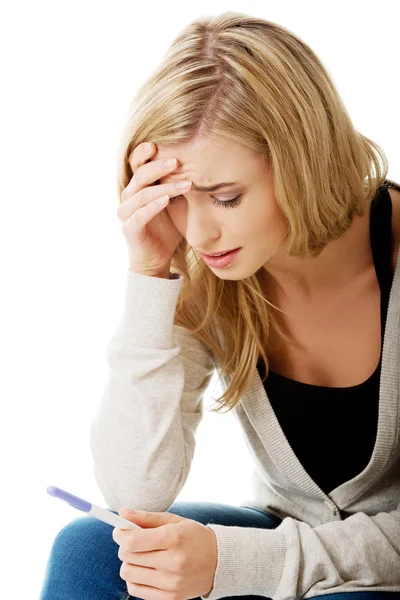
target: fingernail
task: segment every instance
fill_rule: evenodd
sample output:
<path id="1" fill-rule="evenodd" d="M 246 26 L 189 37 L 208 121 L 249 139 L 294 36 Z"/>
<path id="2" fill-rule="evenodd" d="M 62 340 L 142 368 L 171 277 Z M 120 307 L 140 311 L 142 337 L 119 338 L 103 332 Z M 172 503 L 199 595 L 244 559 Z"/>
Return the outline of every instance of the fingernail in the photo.
<path id="1" fill-rule="evenodd" d="M 131 509 L 127 509 L 125 508 L 121 510 L 123 511 L 121 512 L 123 512 L 127 514 L 134 514 L 137 512 Z"/>
<path id="2" fill-rule="evenodd" d="M 168 168 L 170 167 L 174 167 L 176 164 L 176 159 L 174 158 L 170 159 L 169 159 L 165 161 L 164 162 L 164 166 Z"/>

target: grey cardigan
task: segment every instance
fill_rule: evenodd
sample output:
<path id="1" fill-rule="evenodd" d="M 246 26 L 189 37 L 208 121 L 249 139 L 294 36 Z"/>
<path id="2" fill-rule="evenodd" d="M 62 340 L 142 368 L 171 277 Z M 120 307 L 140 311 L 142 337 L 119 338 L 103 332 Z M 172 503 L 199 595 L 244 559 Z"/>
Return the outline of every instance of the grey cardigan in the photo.
<path id="1" fill-rule="evenodd" d="M 383 348 L 377 438 L 370 462 L 364 470 L 326 495 L 309 476 L 292 450 L 277 420 L 257 371 L 249 391 L 231 411 L 242 427 L 244 438 L 254 461 L 251 491 L 240 504 L 267 510 L 283 518 L 274 530 L 207 524 L 217 535 L 218 559 L 213 588 L 206 598 L 210 600 L 229 596 L 258 595 L 278 600 L 304 598 L 330 593 L 358 591 L 400 591 L 400 397 L 399 382 L 400 364 L 399 343 L 400 321 L 400 252 L 390 294 Z M 195 432 L 202 418 L 204 394 L 216 369 L 219 375 L 219 364 L 204 343 L 185 329 L 173 324 L 178 296 L 184 279 L 174 273 L 169 280 L 144 276 L 127 270 L 126 291 L 122 318 L 116 332 L 107 344 L 106 359 L 110 368 L 106 385 L 90 429 L 90 445 L 96 482 L 109 508 L 118 512 L 123 507 L 149 511 L 167 511 L 176 499 L 186 482 L 195 449 Z M 221 378 L 221 385 L 228 387 L 228 380 Z"/>

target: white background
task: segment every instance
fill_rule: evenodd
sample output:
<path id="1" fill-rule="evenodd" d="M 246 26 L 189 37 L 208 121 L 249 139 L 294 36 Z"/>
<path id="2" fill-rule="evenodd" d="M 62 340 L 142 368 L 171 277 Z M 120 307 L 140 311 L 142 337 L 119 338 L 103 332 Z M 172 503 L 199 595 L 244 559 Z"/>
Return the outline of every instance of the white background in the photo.
<path id="1" fill-rule="evenodd" d="M 104 350 L 121 317 L 128 254 L 117 216 L 116 171 L 117 146 L 133 94 L 158 63 L 174 37 L 194 18 L 232 10 L 266 18 L 290 29 L 311 46 L 331 74 L 357 129 L 381 145 L 391 162 L 388 177 L 400 182 L 399 65 L 398 21 L 394 2 L 268 2 L 203 0 L 201 4 L 121 1 L 99 2 L 71 1 L 67 2 L 10 2 L 0 10 L 1 80 L 0 109 L 1 209 L 1 330 L 2 352 L 1 486 L 2 530 L 2 597 L 38 598 L 52 541 L 61 527 L 84 514 L 45 493 L 48 485 L 56 485 L 91 502 L 106 506 L 94 480 L 89 443 L 89 428 L 109 373 Z M 249 486 L 251 470 L 250 457 L 234 417 L 206 412 L 197 434 L 197 448 L 189 478 L 177 500 L 199 500 L 237 505 Z M 212 394 L 220 393 L 217 385 Z"/>

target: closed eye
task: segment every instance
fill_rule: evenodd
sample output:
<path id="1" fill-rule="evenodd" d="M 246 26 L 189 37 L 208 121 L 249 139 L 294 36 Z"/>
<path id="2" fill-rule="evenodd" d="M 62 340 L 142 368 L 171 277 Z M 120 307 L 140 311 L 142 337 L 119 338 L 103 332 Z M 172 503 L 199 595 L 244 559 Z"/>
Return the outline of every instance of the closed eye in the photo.
<path id="1" fill-rule="evenodd" d="M 232 207 L 238 206 L 241 202 L 243 195 L 244 194 L 239 194 L 238 196 L 230 200 L 226 201 L 220 201 L 215 198 L 213 198 L 214 202 L 213 203 L 214 206 L 223 207 L 227 208 Z M 170 199 L 170 204 L 174 199 L 178 198 L 185 197 L 182 195 L 178 195 L 180 196 L 172 197 Z"/>

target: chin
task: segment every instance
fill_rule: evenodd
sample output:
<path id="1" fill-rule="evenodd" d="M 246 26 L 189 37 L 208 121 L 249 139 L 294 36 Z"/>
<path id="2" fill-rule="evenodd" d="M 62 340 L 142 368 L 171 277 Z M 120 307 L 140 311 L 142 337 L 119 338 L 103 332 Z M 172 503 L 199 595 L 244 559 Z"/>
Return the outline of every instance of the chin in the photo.
<path id="1" fill-rule="evenodd" d="M 242 271 L 241 273 L 238 272 L 234 273 L 228 269 L 214 269 L 210 268 L 217 277 L 224 280 L 231 281 L 240 281 L 250 277 L 260 271 L 262 267 L 256 270 L 251 270 L 247 273 Z"/>

